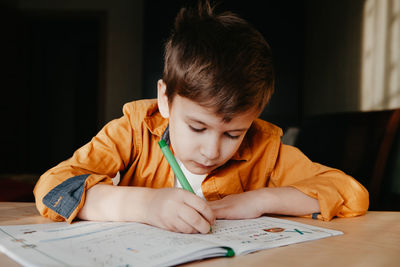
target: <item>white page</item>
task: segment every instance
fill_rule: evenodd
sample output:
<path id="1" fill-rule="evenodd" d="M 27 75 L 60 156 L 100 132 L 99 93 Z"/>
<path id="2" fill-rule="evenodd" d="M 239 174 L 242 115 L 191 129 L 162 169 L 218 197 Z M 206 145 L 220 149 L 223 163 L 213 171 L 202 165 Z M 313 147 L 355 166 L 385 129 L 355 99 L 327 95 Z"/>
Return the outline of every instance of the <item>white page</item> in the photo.
<path id="1" fill-rule="evenodd" d="M 245 254 L 258 250 L 288 245 L 291 244 L 314 240 L 344 234 L 340 231 L 332 230 L 299 223 L 287 220 L 263 216 L 255 219 L 241 220 L 221 220 L 217 221 L 212 235 L 209 235 L 205 237 L 200 236 L 200 238 L 205 238 L 210 241 L 223 244 L 229 244 L 230 247 L 234 249 L 236 255 Z"/>
<path id="2" fill-rule="evenodd" d="M 0 250 L 24 266 L 147 266 L 171 265 L 209 257 L 224 256 L 227 251 L 209 243 L 213 242 L 234 248 L 236 255 L 262 249 L 291 244 L 341 234 L 340 232 L 279 219 L 267 217 L 262 217 L 257 219 L 245 220 L 218 220 L 214 226 L 212 234 L 182 234 L 170 232 L 154 227 L 138 223 L 105 222 L 76 222 L 70 225 L 64 222 L 59 223 L 7 226 L 0 226 Z M 210 247 L 215 247 L 210 255 L 194 252 L 203 251 Z M 285 229 L 280 232 L 268 232 L 263 229 L 279 228 Z M 300 233 L 293 229 L 297 229 Z"/>
<path id="3" fill-rule="evenodd" d="M 77 222 L 70 225 L 63 222 L 58 223 L 16 226 L 0 226 L 0 246 L 2 251 L 21 264 L 27 266 L 127 266 L 131 265 L 150 266 L 164 265 L 165 262 L 170 262 L 192 252 L 210 247 L 206 242 L 191 235 L 180 234 L 167 231 L 139 223 L 125 223 Z M 226 249 L 219 249 L 221 256 L 226 253 Z"/>

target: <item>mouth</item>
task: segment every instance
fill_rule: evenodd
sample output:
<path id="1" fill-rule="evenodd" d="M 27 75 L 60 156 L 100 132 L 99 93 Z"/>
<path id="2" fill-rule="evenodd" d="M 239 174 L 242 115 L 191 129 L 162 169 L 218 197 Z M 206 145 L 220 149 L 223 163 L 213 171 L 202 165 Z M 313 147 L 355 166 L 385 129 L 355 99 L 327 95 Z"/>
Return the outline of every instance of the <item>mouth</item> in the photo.
<path id="1" fill-rule="evenodd" d="M 216 166 L 215 164 L 211 165 L 204 165 L 197 162 L 193 161 L 194 165 L 199 168 L 203 169 L 207 169 L 208 170 L 212 169 Z"/>

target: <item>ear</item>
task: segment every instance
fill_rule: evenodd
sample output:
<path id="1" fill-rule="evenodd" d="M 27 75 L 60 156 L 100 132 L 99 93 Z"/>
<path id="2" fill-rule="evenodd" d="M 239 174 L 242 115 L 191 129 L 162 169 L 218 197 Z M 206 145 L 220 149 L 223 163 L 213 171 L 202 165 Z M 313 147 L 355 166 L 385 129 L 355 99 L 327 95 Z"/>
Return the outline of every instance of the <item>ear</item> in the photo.
<path id="1" fill-rule="evenodd" d="M 166 86 L 165 82 L 161 79 L 157 81 L 158 96 L 157 94 L 158 106 L 161 115 L 165 118 L 169 118 L 169 105 L 168 98 L 166 94 Z"/>

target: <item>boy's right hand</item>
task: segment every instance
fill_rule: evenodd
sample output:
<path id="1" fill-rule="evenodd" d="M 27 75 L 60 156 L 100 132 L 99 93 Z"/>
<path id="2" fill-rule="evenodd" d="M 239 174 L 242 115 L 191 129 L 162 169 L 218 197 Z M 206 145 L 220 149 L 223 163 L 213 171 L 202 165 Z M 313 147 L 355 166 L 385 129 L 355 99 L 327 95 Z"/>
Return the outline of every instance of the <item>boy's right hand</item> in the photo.
<path id="1" fill-rule="evenodd" d="M 185 233 L 208 233 L 210 230 L 210 226 L 214 223 L 216 218 L 214 213 L 206 201 L 194 194 L 183 189 L 177 188 L 164 188 L 162 189 L 153 189 L 148 199 L 149 201 L 145 208 L 145 222 L 148 224 L 171 231 Z"/>

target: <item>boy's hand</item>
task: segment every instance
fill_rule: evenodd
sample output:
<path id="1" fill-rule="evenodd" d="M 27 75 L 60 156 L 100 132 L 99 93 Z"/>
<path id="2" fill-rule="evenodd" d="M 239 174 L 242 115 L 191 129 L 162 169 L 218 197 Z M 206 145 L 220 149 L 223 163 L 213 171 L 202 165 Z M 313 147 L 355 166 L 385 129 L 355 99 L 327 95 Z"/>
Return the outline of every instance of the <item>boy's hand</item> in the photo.
<path id="1" fill-rule="evenodd" d="M 258 190 L 248 191 L 243 193 L 237 194 L 229 195 L 220 200 L 212 201 L 208 202 L 209 206 L 211 207 L 215 214 L 217 219 L 247 219 L 260 217 L 264 213 L 259 205 L 261 201 L 268 201 L 266 200 L 260 200 L 262 192 Z"/>
<path id="2" fill-rule="evenodd" d="M 320 208 L 318 200 L 311 197 L 305 194 L 293 187 L 279 187 L 277 188 L 263 188 L 238 194 L 229 195 L 224 198 L 223 199 L 209 202 L 209 206 L 213 209 L 217 219 L 244 219 L 257 218 L 264 214 L 275 214 L 301 216 L 311 214 L 316 212 L 320 212 Z"/>
<path id="3" fill-rule="evenodd" d="M 145 219 L 146 223 L 168 230 L 176 232 L 189 233 L 208 233 L 210 230 L 210 225 L 214 223 L 215 219 L 214 213 L 206 201 L 192 193 L 182 189 L 174 188 L 166 188 L 162 189 L 153 189 L 148 204 L 144 209 L 147 209 Z"/>

